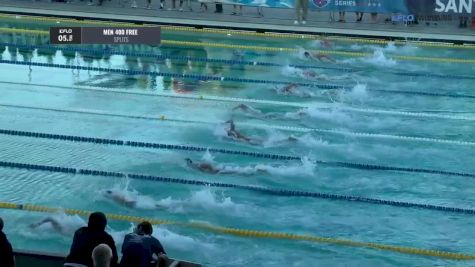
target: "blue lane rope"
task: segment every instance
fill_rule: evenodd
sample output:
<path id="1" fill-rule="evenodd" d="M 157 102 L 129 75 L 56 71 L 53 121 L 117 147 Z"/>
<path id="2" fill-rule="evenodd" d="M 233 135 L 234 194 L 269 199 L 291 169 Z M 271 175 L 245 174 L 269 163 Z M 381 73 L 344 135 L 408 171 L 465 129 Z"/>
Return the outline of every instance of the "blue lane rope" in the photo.
<path id="1" fill-rule="evenodd" d="M 75 69 L 82 70 L 118 73 L 128 75 L 145 75 L 169 77 L 182 78 L 186 78 L 207 81 L 207 80 L 239 82 L 244 83 L 270 84 L 279 85 L 287 85 L 292 82 L 282 81 L 263 80 L 249 79 L 245 79 L 229 77 L 224 77 L 204 75 L 194 74 L 182 74 L 174 73 L 154 72 L 133 70 L 117 69 L 103 68 L 68 65 L 45 63 L 40 63 L 20 61 L 0 60 L 0 63 L 8 64 L 47 67 L 54 68 Z M 432 93 L 417 91 L 404 91 L 396 90 L 374 89 L 367 89 L 369 91 L 394 94 L 413 95 L 455 98 L 468 98 L 475 99 L 475 95 L 438 93 Z M 335 84 L 300 83 L 293 83 L 300 86 L 309 87 L 313 87 L 323 89 L 332 89 L 345 90 L 349 91 L 353 90 L 353 86 L 346 86 Z"/>
<path id="2" fill-rule="evenodd" d="M 253 83 L 260 84 L 288 85 L 290 83 L 286 81 L 260 80 L 256 79 L 248 79 L 229 77 L 224 77 L 204 75 L 194 74 L 182 74 L 150 71 L 118 69 L 97 67 L 85 66 L 66 65 L 62 64 L 44 63 L 20 61 L 4 60 L 0 60 L 0 63 L 16 65 L 35 66 L 54 68 L 58 68 L 93 71 L 104 72 L 117 73 L 129 75 L 146 75 L 166 77 L 183 78 L 193 79 L 206 81 L 211 80 L 227 82 Z M 344 89 L 345 87 L 341 85 L 331 84 L 303 83 L 293 83 L 300 86 L 309 87 L 314 87 L 322 89 Z"/>
<path id="3" fill-rule="evenodd" d="M 20 169 L 46 171 L 60 173 L 86 175 L 108 177 L 127 177 L 131 179 L 159 182 L 212 187 L 240 189 L 278 196 L 293 197 L 305 197 L 332 200 L 338 200 L 343 201 L 382 205 L 411 208 L 417 208 L 429 210 L 434 210 L 446 212 L 468 214 L 475 215 L 475 210 L 466 208 L 451 207 L 428 204 L 388 200 L 373 198 L 316 192 L 300 191 L 265 187 L 259 186 L 243 185 L 187 179 L 166 177 L 141 174 L 105 171 L 55 166 L 19 163 L 13 162 L 0 161 L 0 167 Z"/>
<path id="4" fill-rule="evenodd" d="M 90 143 L 96 144 L 124 146 L 156 149 L 177 150 L 203 152 L 208 151 L 214 153 L 252 157 L 277 160 L 297 160 L 301 161 L 303 158 L 299 156 L 284 155 L 242 151 L 225 149 L 200 147 L 199 146 L 179 145 L 131 141 L 90 137 L 64 135 L 44 133 L 23 131 L 0 129 L 0 134 L 14 136 L 21 136 L 26 137 L 48 139 L 66 141 Z M 475 178 L 475 173 L 459 172 L 418 168 L 402 167 L 368 164 L 347 162 L 315 160 L 314 163 L 326 166 L 335 167 L 366 170 L 389 171 L 435 174 L 440 175 L 455 176 Z"/>
<path id="5" fill-rule="evenodd" d="M 107 55 L 119 55 L 137 57 L 143 57 L 160 59 L 164 60 L 166 59 L 184 61 L 205 62 L 218 63 L 232 65 L 264 66 L 269 67 L 292 67 L 304 69 L 310 69 L 308 68 L 319 69 L 334 70 L 344 72 L 352 72 L 367 71 L 367 69 L 361 68 L 347 68 L 310 65 L 300 65 L 290 64 L 288 65 L 276 63 L 253 61 L 218 59 L 202 58 L 183 56 L 162 55 L 153 53 L 133 52 L 125 52 L 116 50 L 109 47 L 105 49 L 101 50 L 85 48 L 66 47 L 50 45 L 26 45 L 7 43 L 0 43 L 0 46 L 4 46 L 15 47 L 25 49 L 45 49 L 89 53 L 100 56 Z M 432 78 L 455 79 L 464 79 L 475 80 L 475 76 L 443 74 L 437 74 L 425 72 L 415 72 L 393 71 L 380 71 L 382 72 L 392 74 L 399 76 L 422 77 Z"/>

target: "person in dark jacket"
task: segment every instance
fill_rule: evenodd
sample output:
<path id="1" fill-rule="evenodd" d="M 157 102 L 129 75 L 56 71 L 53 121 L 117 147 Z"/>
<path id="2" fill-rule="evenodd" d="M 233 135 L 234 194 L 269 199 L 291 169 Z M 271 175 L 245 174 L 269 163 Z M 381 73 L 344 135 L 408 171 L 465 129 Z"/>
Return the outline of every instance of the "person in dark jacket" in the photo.
<path id="1" fill-rule="evenodd" d="M 134 232 L 126 235 L 122 246 L 122 257 L 120 265 L 122 267 L 148 267 L 152 265 L 154 259 L 153 255 L 156 255 L 156 258 L 163 254 L 166 254 L 161 244 L 155 237 L 151 236 L 153 231 L 152 225 L 148 222 L 144 221 L 137 226 Z"/>
<path id="2" fill-rule="evenodd" d="M 12 246 L 11 245 L 6 236 L 3 232 L 3 228 L 4 224 L 2 218 L 0 218 L 0 266 L 5 267 L 14 267 L 15 263 Z"/>
<path id="3" fill-rule="evenodd" d="M 67 256 L 65 266 L 73 266 L 84 265 L 89 267 L 93 267 L 92 254 L 94 248 L 100 244 L 106 244 L 112 249 L 112 258 L 110 266 L 113 267 L 117 266 L 118 258 L 116 247 L 113 239 L 105 230 L 107 223 L 106 216 L 101 212 L 94 212 L 89 216 L 88 225 L 87 227 L 81 227 L 75 232 L 69 255 Z"/>

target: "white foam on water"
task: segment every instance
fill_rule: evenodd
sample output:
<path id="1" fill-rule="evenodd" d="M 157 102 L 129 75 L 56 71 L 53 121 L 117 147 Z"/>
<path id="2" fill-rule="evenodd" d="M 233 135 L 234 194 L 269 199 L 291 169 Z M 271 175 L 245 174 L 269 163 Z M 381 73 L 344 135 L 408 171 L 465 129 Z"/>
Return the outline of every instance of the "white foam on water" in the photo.
<path id="1" fill-rule="evenodd" d="M 216 245 L 197 240 L 188 236 L 178 234 L 169 230 L 164 228 L 154 227 L 154 231 L 152 235 L 160 240 L 165 249 L 168 248 L 187 251 L 194 250 L 197 248 L 200 248 L 200 250 L 207 251 L 207 250 L 216 249 Z"/>
<path id="2" fill-rule="evenodd" d="M 59 233 L 65 237 L 71 237 L 78 228 L 88 225 L 80 216 L 76 215 L 68 215 L 61 211 L 49 215 L 44 217 L 43 217 L 37 221 L 30 222 L 34 224 L 39 223 L 46 219 L 51 219 L 60 224 L 61 230 L 58 232 L 53 226 L 50 222 L 44 223 L 38 226 L 34 227 L 29 226 L 28 228 L 21 232 L 24 235 L 29 238 L 43 240 L 41 239 L 46 239 L 55 238 Z"/>
<path id="3" fill-rule="evenodd" d="M 215 249 L 215 245 L 201 241 L 199 241 L 191 237 L 183 235 L 178 234 L 165 228 L 154 225 L 153 230 L 152 236 L 158 239 L 166 251 L 173 250 L 189 251 L 194 250 L 197 248 L 204 251 L 211 249 Z M 131 223 L 129 228 L 125 230 L 117 231 L 112 230 L 110 233 L 113 238 L 115 242 L 119 253 L 122 246 L 125 235 L 134 232 L 135 225 Z"/>
<path id="4" fill-rule="evenodd" d="M 300 143 L 305 146 L 310 147 L 327 147 L 331 145 L 326 141 L 320 138 L 315 138 L 309 133 L 303 135 L 298 138 L 299 142 Z"/>
<path id="5" fill-rule="evenodd" d="M 188 201 L 193 205 L 191 206 L 196 206 L 200 207 L 204 209 L 209 209 L 214 210 L 218 209 L 235 210 L 240 207 L 232 201 L 231 197 L 227 197 L 223 194 L 219 195 L 211 190 L 208 186 L 207 188 L 197 191 L 193 192 L 191 197 Z"/>
<path id="6" fill-rule="evenodd" d="M 386 52 L 391 52 L 405 54 L 413 54 L 419 50 L 419 48 L 415 46 L 410 44 L 406 44 L 401 46 L 397 46 L 394 42 L 388 42 L 388 43 L 382 50 Z"/>
<path id="7" fill-rule="evenodd" d="M 208 151 L 210 150 L 206 150 L 206 151 L 203 155 L 201 160 L 204 162 L 212 164 L 214 163 L 214 156 Z"/>
<path id="8" fill-rule="evenodd" d="M 160 206 L 167 207 L 169 211 L 177 213 L 186 213 L 191 211 L 196 212 L 198 208 L 202 210 L 220 211 L 224 213 L 240 214 L 245 210 L 243 205 L 234 203 L 231 198 L 224 195 L 224 193 L 219 194 L 215 191 L 208 187 L 201 190 L 192 192 L 190 198 L 180 199 L 175 199 L 171 197 L 168 197 L 157 202 Z"/>
<path id="9" fill-rule="evenodd" d="M 282 146 L 283 145 L 288 144 L 289 141 L 288 140 L 289 136 L 284 134 L 283 133 L 272 129 L 269 129 L 267 130 L 268 134 L 267 138 L 262 142 L 263 146 L 267 148 L 270 147 Z"/>
<path id="10" fill-rule="evenodd" d="M 368 97 L 367 85 L 365 84 L 358 84 L 353 87 L 351 91 L 344 91 L 342 90 L 339 95 L 340 101 L 343 102 L 356 102 L 363 103 Z"/>
<path id="11" fill-rule="evenodd" d="M 106 199 L 120 205 L 124 205 L 124 203 L 120 203 L 117 199 L 125 200 L 129 202 L 133 202 L 135 203 L 133 208 L 150 210 L 151 209 L 158 209 L 162 207 L 157 201 L 152 198 L 148 196 L 142 195 L 138 192 L 134 190 L 130 190 L 129 187 L 128 180 L 125 187 L 121 188 L 121 186 L 116 184 L 113 188 L 101 190 L 99 191 L 102 196 Z M 106 191 L 111 191 L 111 193 L 107 193 Z"/>
<path id="12" fill-rule="evenodd" d="M 306 157 L 302 157 L 301 163 L 297 164 L 281 165 L 276 166 L 268 165 L 257 165 L 256 167 L 265 171 L 273 175 L 294 177 L 297 176 L 313 176 L 316 164 L 310 160 Z"/>
<path id="13" fill-rule="evenodd" d="M 221 164 L 217 166 L 221 169 L 220 173 L 223 174 L 231 174 L 246 175 L 250 175 L 255 174 L 259 172 L 262 172 L 262 170 L 261 170 L 255 166 L 237 166 Z"/>
<path id="14" fill-rule="evenodd" d="M 354 51 L 361 51 L 365 50 L 376 51 L 380 51 L 393 53 L 402 54 L 413 54 L 419 50 L 419 48 L 413 45 L 409 44 L 402 45 L 398 45 L 397 46 L 395 42 L 389 42 L 383 47 L 375 45 L 366 45 L 354 44 L 350 46 L 350 49 Z"/>
<path id="15" fill-rule="evenodd" d="M 296 56 L 300 59 L 303 60 L 308 60 L 305 56 L 304 54 L 306 51 L 303 47 L 297 46 L 297 52 Z"/>
<path id="16" fill-rule="evenodd" d="M 336 107 L 336 108 L 325 109 L 319 108 L 320 107 L 313 105 L 315 106 L 311 106 L 305 110 L 309 117 L 314 118 L 332 121 L 340 123 L 347 123 L 351 122 L 352 118 L 346 113 L 341 111 Z"/>
<path id="17" fill-rule="evenodd" d="M 217 124 L 213 132 L 214 135 L 218 137 L 225 137 L 229 136 L 227 134 L 228 126 L 220 123 L 221 124 Z"/>
<path id="18" fill-rule="evenodd" d="M 302 77 L 303 73 L 304 72 L 300 69 L 295 67 L 288 66 L 288 65 L 284 67 L 283 67 L 281 71 L 282 74 L 287 77 Z"/>
<path id="19" fill-rule="evenodd" d="M 386 57 L 383 51 L 381 50 L 375 50 L 372 56 L 361 58 L 362 61 L 376 66 L 387 67 L 392 67 L 397 65 L 397 62 L 394 60 Z"/>

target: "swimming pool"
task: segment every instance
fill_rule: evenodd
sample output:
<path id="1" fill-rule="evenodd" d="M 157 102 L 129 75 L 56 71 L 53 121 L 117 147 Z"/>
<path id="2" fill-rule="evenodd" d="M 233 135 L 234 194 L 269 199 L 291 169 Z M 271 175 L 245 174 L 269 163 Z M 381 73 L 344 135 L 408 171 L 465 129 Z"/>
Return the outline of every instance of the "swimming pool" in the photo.
<path id="1" fill-rule="evenodd" d="M 76 46 L 60 47 L 48 46 L 47 27 L 57 25 L 54 20 L 33 20 L 27 17 L 2 17 L 0 28 L 2 48 L 0 114 L 1 153 L 0 164 L 0 201 L 93 211 L 183 222 L 204 223 L 223 227 L 304 235 L 469 254 L 475 255 L 472 218 L 475 199 L 471 185 L 475 170 L 475 138 L 474 49 L 423 43 L 404 44 L 329 38 L 325 41 L 299 36 L 276 37 L 225 32 L 188 31 L 164 28 L 161 47 L 133 46 Z M 202 263 L 208 266 L 325 266 L 331 264 L 358 266 L 435 265 L 470 266 L 473 262 L 407 254 L 346 243 L 301 241 L 296 238 L 267 238 L 261 234 L 245 233 L 241 236 L 177 224 L 156 226 L 155 233 L 171 256 Z M 2 209 L 0 214 L 7 222 L 6 231 L 15 248 L 67 253 L 73 232 L 86 220 L 78 216 Z M 203 173 L 186 165 L 185 158 L 211 163 L 223 169 L 225 174 Z M 59 233 L 47 225 L 32 230 L 29 225 L 50 215 L 63 221 L 64 233 Z M 303 56 L 305 50 L 329 50 L 336 63 L 313 62 Z M 132 228 L 128 222 L 110 220 L 111 231 L 120 249 L 122 238 Z M 256 142 L 248 143 L 227 138 L 225 121 L 234 120 L 238 131 Z M 106 190 L 136 200 L 135 208 L 122 206 L 104 195 Z M 98 173 L 89 176 L 89 169 L 128 174 L 128 178 Z M 46 171 L 44 166 L 69 167 L 77 172 Z M 298 84 L 297 91 L 275 91 L 292 83 Z M 247 105 L 247 110 L 234 109 L 241 104 Z M 204 186 L 195 181 L 207 181 L 212 185 Z M 79 23 L 59 19 L 60 24 Z M 73 138 L 73 136 L 97 138 L 93 140 Z M 29 166 L 9 163 L 35 164 Z"/>

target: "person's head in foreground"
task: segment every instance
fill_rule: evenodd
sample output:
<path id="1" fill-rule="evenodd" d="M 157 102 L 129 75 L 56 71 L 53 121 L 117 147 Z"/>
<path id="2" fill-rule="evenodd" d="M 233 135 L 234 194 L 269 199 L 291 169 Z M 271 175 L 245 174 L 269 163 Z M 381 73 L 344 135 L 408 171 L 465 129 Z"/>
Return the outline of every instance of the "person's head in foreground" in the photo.
<path id="1" fill-rule="evenodd" d="M 143 222 L 141 222 L 138 226 L 137 224 L 136 232 L 137 234 L 144 235 L 152 235 L 153 231 L 153 228 L 150 222 L 146 221 Z"/>
<path id="2" fill-rule="evenodd" d="M 94 266 L 95 267 L 109 267 L 112 257 L 112 251 L 110 247 L 108 245 L 104 244 L 99 244 L 101 245 L 96 246 L 93 251 L 92 254 L 92 258 Z"/>
<path id="3" fill-rule="evenodd" d="M 90 214 L 88 222 L 88 227 L 92 230 L 100 231 L 104 231 L 106 227 L 107 223 L 107 220 L 105 214 L 101 212 L 95 212 Z"/>

